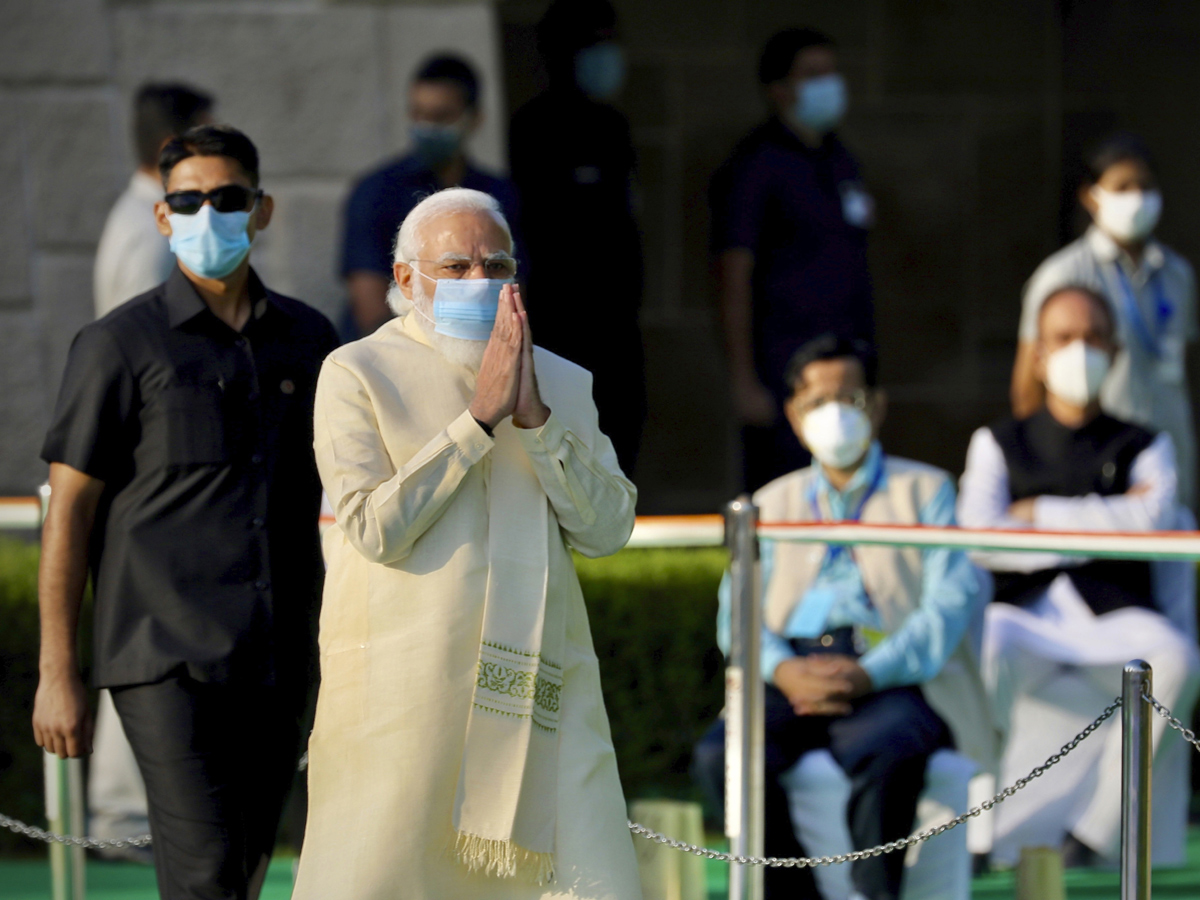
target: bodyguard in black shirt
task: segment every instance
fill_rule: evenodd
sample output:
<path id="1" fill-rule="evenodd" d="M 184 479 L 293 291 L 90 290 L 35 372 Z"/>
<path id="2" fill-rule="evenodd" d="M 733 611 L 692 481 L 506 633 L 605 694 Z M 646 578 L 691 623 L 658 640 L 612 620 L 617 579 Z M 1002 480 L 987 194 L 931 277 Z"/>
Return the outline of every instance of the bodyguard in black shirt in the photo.
<path id="1" fill-rule="evenodd" d="M 781 31 L 768 41 L 760 57 L 758 75 L 772 116 L 746 136 L 713 177 L 710 193 L 712 212 L 712 248 L 719 285 L 719 303 L 735 411 L 742 425 L 745 488 L 751 491 L 781 475 L 807 465 L 809 460 L 782 412 L 791 390 L 785 379 L 786 365 L 800 346 L 825 333 L 874 346 L 874 311 L 867 256 L 867 234 L 873 219 L 873 202 L 862 185 L 856 160 L 834 132 L 847 108 L 847 93 L 832 38 L 808 28 Z"/>
<path id="2" fill-rule="evenodd" d="M 80 600 L 89 569 L 95 586 L 95 684 L 110 690 L 147 786 L 159 890 L 163 898 L 243 898 L 258 893 L 298 754 L 301 720 L 315 665 L 315 621 L 323 572 L 317 533 L 320 487 L 312 451 L 313 392 L 320 363 L 337 342 L 331 324 L 312 308 L 266 289 L 248 264 L 250 240 L 270 222 L 273 201 L 258 188 L 258 154 L 249 139 L 231 128 L 201 125 L 165 146 L 159 163 L 167 194 L 155 214 L 180 263 L 168 281 L 80 331 L 73 345 L 43 456 L 50 464 L 51 500 L 45 527 L 39 584 L 42 627 L 41 672 L 33 719 L 37 743 L 60 756 L 81 756 L 90 750 L 91 725 L 75 649 Z"/>

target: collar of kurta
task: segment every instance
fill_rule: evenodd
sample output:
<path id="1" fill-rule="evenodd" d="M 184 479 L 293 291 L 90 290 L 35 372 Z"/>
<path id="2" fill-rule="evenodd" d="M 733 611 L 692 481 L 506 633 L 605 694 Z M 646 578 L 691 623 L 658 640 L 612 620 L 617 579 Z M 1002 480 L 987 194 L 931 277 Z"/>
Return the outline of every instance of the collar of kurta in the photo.
<path id="1" fill-rule="evenodd" d="M 1152 238 L 1147 242 L 1139 265 L 1135 266 L 1124 251 L 1112 238 L 1096 225 L 1092 224 L 1086 234 L 1086 239 L 1091 250 L 1100 259 L 1107 262 L 1123 262 L 1130 270 L 1135 271 L 1141 266 L 1150 271 L 1156 271 L 1164 266 L 1166 259 L 1164 249 L 1160 243 Z"/>

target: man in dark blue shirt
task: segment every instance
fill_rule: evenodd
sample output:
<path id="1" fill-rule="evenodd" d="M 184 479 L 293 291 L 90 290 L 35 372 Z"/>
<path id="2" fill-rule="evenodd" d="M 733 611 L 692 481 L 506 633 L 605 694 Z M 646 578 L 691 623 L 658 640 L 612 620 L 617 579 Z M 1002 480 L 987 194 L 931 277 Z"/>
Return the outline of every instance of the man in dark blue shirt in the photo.
<path id="1" fill-rule="evenodd" d="M 716 258 L 722 320 L 735 409 L 742 423 L 745 487 L 751 491 L 776 477 L 807 464 L 808 458 L 783 417 L 786 363 L 798 347 L 824 332 L 874 345 L 874 317 L 865 238 L 873 217 L 873 202 L 860 183 L 857 162 L 833 132 L 846 110 L 846 93 L 832 39 L 811 29 L 791 29 L 772 36 L 761 55 L 758 74 L 773 114 L 770 119 L 746 136 L 714 177 L 711 188 L 713 216 L 712 248 Z"/>
<path id="2" fill-rule="evenodd" d="M 392 253 L 400 224 L 419 200 L 446 187 L 459 186 L 478 190 L 497 197 L 511 226 L 517 226 L 516 192 L 508 180 L 475 167 L 467 159 L 464 149 L 467 138 L 478 128 L 479 81 L 472 67 L 457 57 L 440 55 L 431 58 L 417 71 L 409 92 L 411 152 L 364 176 L 353 188 L 346 205 L 341 274 L 346 281 L 349 298 L 348 313 L 340 324 L 343 338 L 349 340 L 368 335 L 393 315 L 385 300 L 392 277 Z"/>
<path id="3" fill-rule="evenodd" d="M 616 14 L 609 0 L 555 0 L 537 25 L 538 44 L 549 78 L 549 87 L 514 114 L 510 132 L 510 156 L 513 179 L 520 192 L 527 253 L 534 274 L 527 278 L 530 313 L 537 324 L 539 344 L 591 371 L 602 431 L 612 439 L 623 473 L 633 478 L 646 414 L 645 372 L 639 321 L 643 281 L 641 240 L 631 204 L 636 158 L 628 121 L 610 102 L 620 92 L 624 74 L 623 54 L 616 33 Z M 604 279 L 577 279 L 578 247 L 604 247 Z"/>

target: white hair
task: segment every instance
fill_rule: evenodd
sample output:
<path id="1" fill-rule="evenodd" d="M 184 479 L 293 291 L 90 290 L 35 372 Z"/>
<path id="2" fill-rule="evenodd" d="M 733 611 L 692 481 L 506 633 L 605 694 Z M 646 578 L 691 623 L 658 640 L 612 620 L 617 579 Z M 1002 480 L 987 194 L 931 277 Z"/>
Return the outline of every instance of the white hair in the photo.
<path id="1" fill-rule="evenodd" d="M 430 221 L 441 216 L 457 213 L 470 212 L 490 214 L 501 227 L 508 239 L 511 249 L 512 241 L 512 232 L 498 201 L 492 196 L 484 192 L 466 188 L 452 187 L 434 193 L 422 200 L 411 210 L 402 223 L 397 235 L 393 261 L 409 263 L 419 258 L 421 248 L 420 231 Z"/>

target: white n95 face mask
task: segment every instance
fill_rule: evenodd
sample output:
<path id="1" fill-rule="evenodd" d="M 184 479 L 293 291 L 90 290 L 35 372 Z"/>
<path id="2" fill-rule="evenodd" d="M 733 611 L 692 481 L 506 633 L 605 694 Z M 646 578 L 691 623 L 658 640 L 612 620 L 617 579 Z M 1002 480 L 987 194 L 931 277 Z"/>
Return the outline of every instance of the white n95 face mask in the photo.
<path id="1" fill-rule="evenodd" d="M 805 443 L 818 461 L 832 469 L 845 469 L 860 461 L 869 447 L 872 435 L 871 422 L 864 411 L 845 403 L 831 401 L 823 404 L 805 415 L 801 423 L 801 431 Z"/>
<path id="2" fill-rule="evenodd" d="M 1073 405 L 1086 406 L 1099 396 L 1100 390 L 1111 364 L 1110 356 L 1107 352 L 1092 346 L 1080 339 L 1050 354 L 1046 361 L 1046 387 L 1048 392 Z"/>
<path id="3" fill-rule="evenodd" d="M 1158 190 L 1110 192 L 1096 185 L 1091 192 L 1098 205 L 1095 219 L 1098 226 L 1111 237 L 1120 242 L 1141 241 L 1149 237 L 1158 223 L 1162 209 L 1162 196 Z"/>

